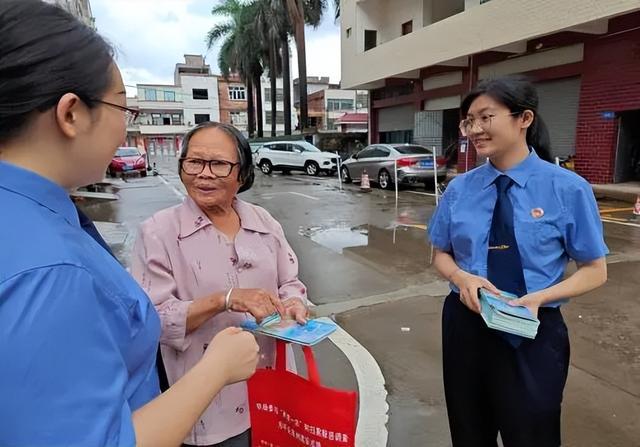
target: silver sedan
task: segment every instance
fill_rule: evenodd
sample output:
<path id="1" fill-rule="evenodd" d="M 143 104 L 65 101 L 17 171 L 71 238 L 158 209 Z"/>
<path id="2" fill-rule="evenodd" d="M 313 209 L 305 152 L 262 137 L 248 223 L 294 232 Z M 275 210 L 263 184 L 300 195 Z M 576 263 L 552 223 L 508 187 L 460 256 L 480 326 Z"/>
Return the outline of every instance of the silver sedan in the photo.
<path id="1" fill-rule="evenodd" d="M 412 144 L 374 144 L 367 147 L 343 162 L 341 169 L 342 178 L 348 183 L 352 181 L 360 181 L 364 171 L 368 174 L 370 181 L 375 182 L 383 189 L 389 189 L 393 187 L 395 179 L 395 167 L 397 163 L 397 178 L 398 184 L 409 184 L 424 183 L 428 186 L 433 185 L 434 167 L 434 162 L 432 150 L 423 146 Z M 436 160 L 436 174 L 439 183 L 446 179 L 446 160 L 439 156 Z"/>

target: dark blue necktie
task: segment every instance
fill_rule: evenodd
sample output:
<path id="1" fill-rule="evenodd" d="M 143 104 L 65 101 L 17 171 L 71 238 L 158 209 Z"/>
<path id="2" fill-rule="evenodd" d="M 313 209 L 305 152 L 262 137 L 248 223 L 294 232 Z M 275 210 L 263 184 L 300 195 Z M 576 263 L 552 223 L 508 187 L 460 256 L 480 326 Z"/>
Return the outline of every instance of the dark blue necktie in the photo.
<path id="1" fill-rule="evenodd" d="M 497 199 L 494 209 L 489 238 L 489 248 L 487 265 L 488 269 L 488 280 L 499 289 L 521 297 L 527 294 L 527 290 L 523 270 L 520 254 L 515 236 L 513 207 L 507 193 L 513 182 L 507 175 L 501 175 L 495 181 L 497 192 Z M 521 343 L 522 337 L 500 332 L 503 337 L 516 348 Z"/>

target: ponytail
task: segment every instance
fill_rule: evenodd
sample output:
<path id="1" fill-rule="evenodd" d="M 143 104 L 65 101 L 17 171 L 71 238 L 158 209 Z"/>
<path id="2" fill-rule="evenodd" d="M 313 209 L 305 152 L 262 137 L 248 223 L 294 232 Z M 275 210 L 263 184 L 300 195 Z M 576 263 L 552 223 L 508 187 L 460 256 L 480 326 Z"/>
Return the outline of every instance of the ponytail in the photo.
<path id="1" fill-rule="evenodd" d="M 536 114 L 530 127 L 528 128 L 526 138 L 527 144 L 534 149 L 539 157 L 544 160 L 549 162 L 553 162 L 551 154 L 551 143 L 548 129 L 542 118 Z"/>

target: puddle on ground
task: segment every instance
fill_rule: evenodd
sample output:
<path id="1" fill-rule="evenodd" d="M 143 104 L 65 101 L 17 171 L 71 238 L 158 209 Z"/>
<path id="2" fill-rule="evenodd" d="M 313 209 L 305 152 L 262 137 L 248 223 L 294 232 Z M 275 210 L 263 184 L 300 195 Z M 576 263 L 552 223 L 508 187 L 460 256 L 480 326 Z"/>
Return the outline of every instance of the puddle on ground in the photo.
<path id="1" fill-rule="evenodd" d="M 325 247 L 342 255 L 344 249 L 353 247 L 364 246 L 368 245 L 368 230 L 367 226 L 354 227 L 350 227 L 346 225 L 338 225 L 340 226 L 330 228 L 322 227 L 300 228 L 299 234 L 309 238 L 316 243 Z"/>

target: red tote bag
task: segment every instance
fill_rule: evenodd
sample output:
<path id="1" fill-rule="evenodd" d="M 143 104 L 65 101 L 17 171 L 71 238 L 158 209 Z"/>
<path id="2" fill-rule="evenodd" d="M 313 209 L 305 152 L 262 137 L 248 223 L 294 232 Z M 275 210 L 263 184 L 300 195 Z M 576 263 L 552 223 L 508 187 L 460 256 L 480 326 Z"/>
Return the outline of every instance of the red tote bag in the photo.
<path id="1" fill-rule="evenodd" d="M 355 447 L 357 392 L 345 391 L 323 387 L 320 383 L 320 379 L 313 351 L 310 347 L 303 347 L 309 380 L 286 370 L 286 342 L 277 341 L 276 369 L 259 369 L 248 382 L 252 443 L 252 447 Z"/>

